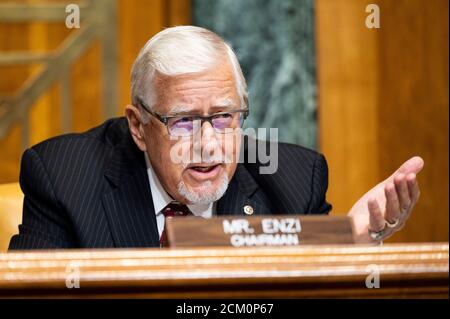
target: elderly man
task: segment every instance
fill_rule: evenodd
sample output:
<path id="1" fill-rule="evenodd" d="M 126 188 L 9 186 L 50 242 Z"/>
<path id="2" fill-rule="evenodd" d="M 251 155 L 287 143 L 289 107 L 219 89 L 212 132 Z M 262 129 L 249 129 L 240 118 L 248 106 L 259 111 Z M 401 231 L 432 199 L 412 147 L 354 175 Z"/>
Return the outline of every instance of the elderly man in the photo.
<path id="1" fill-rule="evenodd" d="M 205 217 L 235 214 L 327 214 L 331 209 L 325 198 L 328 176 L 326 161 L 320 153 L 300 147 L 281 143 L 277 144 L 277 170 L 270 174 L 260 174 L 261 162 L 248 160 L 251 147 L 240 143 L 242 124 L 249 112 L 246 83 L 236 57 L 231 48 L 218 35 L 198 27 L 185 26 L 167 29 L 157 34 L 144 46 L 134 64 L 132 72 L 132 105 L 126 106 L 126 118 L 113 119 L 85 133 L 65 135 L 41 143 L 24 152 L 22 161 L 20 181 L 24 195 L 23 221 L 18 232 L 11 240 L 9 249 L 140 247 L 159 247 L 164 241 L 165 217 L 175 215 L 193 215 Z M 373 243 L 380 242 L 402 227 L 419 197 L 416 175 L 423 167 L 422 159 L 415 157 L 406 162 L 390 177 L 376 186 L 362 197 L 349 212 L 354 221 L 357 242 Z M 177 152 L 202 155 L 195 160 L 190 156 L 182 156 L 182 160 L 175 160 Z M 238 155 L 243 155 L 244 162 L 237 161 Z"/>

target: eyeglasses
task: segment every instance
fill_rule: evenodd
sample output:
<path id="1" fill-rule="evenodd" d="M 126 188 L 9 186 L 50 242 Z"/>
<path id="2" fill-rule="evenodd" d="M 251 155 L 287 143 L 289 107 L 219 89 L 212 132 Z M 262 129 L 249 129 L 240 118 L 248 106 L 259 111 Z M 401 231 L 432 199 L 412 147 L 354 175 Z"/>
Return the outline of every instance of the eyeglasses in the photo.
<path id="1" fill-rule="evenodd" d="M 155 112 L 152 112 L 150 109 L 142 100 L 138 99 L 138 103 L 144 108 L 144 110 L 164 124 L 167 128 L 169 135 L 176 137 L 182 137 L 191 136 L 197 133 L 202 126 L 204 122 L 209 122 L 217 133 L 224 134 L 231 132 L 230 129 L 241 128 L 245 119 L 249 116 L 249 108 L 232 110 L 225 112 L 216 113 L 209 116 L 191 115 L 161 115 Z"/>

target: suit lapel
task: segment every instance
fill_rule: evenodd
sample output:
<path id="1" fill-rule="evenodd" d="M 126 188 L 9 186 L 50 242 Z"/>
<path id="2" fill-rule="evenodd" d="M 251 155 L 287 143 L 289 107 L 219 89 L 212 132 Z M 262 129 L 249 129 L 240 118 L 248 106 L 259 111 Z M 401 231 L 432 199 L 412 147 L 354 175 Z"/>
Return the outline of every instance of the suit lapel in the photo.
<path id="1" fill-rule="evenodd" d="M 108 220 L 114 241 L 115 247 L 159 247 L 159 237 L 151 193 L 148 180 L 145 161 L 143 153 L 136 147 L 128 131 L 122 143 L 121 143 L 114 148 L 114 152 L 109 166 L 105 173 L 105 178 L 109 181 L 111 188 L 104 195 L 102 201 Z"/>
<path id="2" fill-rule="evenodd" d="M 259 215 L 268 214 L 270 210 L 268 203 L 265 202 L 261 196 L 257 196 L 256 194 L 259 188 L 255 180 L 247 170 L 243 164 L 238 164 L 236 171 L 231 181 L 225 194 L 217 203 L 217 216 L 226 215 L 245 215 L 244 208 L 246 206 L 250 206 L 253 210 L 253 215 Z"/>

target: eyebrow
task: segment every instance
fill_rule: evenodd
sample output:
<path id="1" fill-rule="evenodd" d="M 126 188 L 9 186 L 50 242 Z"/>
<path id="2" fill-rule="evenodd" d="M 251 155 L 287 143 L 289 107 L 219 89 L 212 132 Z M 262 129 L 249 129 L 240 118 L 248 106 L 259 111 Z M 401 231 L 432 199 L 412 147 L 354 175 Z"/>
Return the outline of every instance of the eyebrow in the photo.
<path id="1" fill-rule="evenodd" d="M 192 112 L 193 112 L 192 108 L 188 106 L 184 105 L 176 105 L 171 108 L 169 113 L 172 115 L 173 113 L 174 115 L 181 114 L 188 114 Z"/>
<path id="2" fill-rule="evenodd" d="M 185 105 L 174 105 L 170 110 L 170 115 L 182 115 L 186 114 L 187 115 L 191 115 L 195 114 L 196 110 L 194 110 L 190 107 Z M 233 100 L 226 98 L 228 99 L 221 100 L 215 103 L 213 103 L 215 104 L 209 108 L 213 109 L 220 109 L 229 108 L 234 109 L 232 108 L 236 105 L 233 101 Z"/>
<path id="3" fill-rule="evenodd" d="M 221 108 L 233 106 L 236 104 L 231 99 L 227 98 L 217 102 L 216 102 L 214 106 L 211 107 L 217 108 Z"/>

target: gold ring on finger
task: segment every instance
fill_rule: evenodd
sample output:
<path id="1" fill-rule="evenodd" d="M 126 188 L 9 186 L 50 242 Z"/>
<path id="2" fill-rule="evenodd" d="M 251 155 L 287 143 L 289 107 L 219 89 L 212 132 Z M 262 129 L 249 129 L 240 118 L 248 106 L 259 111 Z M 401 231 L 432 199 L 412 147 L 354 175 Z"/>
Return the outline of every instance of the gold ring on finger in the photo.
<path id="1" fill-rule="evenodd" d="M 389 228 L 393 228 L 397 227 L 398 223 L 399 225 L 399 220 L 401 219 L 398 219 L 393 222 L 391 222 L 387 220 L 385 220 L 386 226 Z"/>

